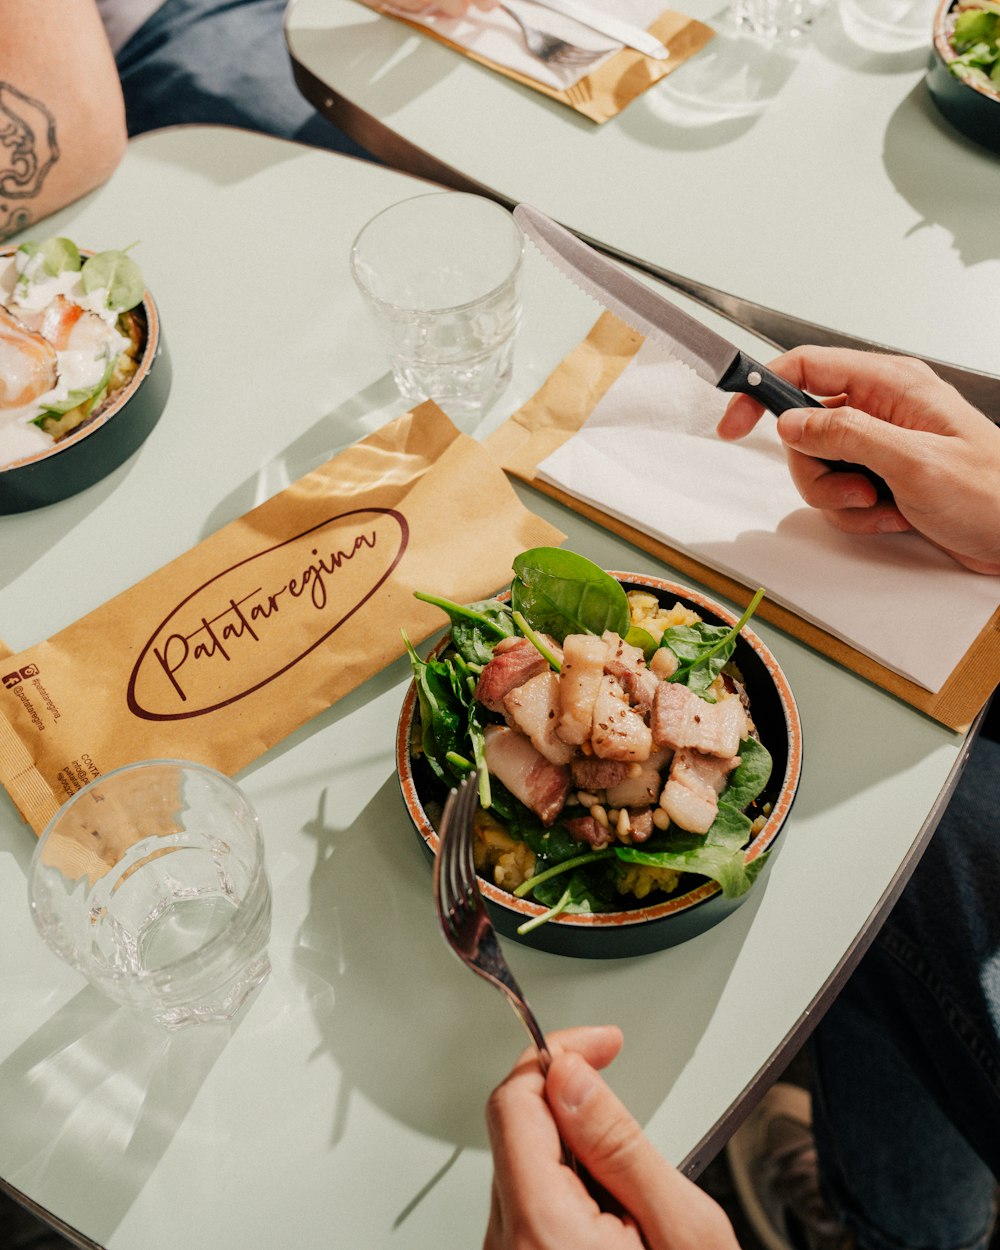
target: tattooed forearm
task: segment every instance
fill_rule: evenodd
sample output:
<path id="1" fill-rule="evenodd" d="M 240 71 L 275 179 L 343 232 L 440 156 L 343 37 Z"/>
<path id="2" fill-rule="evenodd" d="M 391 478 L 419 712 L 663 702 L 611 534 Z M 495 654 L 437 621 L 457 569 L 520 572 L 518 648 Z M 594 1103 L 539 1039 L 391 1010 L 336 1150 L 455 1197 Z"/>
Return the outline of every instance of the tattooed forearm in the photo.
<path id="1" fill-rule="evenodd" d="M 32 220 L 31 203 L 40 193 L 47 174 L 59 157 L 54 118 L 42 103 L 22 93 L 11 84 L 0 81 L 0 241 L 26 226 Z"/>

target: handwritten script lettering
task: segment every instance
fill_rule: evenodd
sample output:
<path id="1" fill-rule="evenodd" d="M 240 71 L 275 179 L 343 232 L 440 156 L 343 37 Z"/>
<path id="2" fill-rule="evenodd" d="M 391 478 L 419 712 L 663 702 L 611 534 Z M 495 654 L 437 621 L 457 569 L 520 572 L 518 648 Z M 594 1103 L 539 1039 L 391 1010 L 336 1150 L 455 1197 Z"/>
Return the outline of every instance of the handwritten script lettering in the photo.
<path id="1" fill-rule="evenodd" d="M 219 709 L 261 688 L 301 661 L 370 601 L 386 581 L 406 549 L 409 528 L 402 514 L 390 509 L 364 509 L 335 516 L 303 533 L 243 560 L 220 573 L 185 597 L 168 615 L 142 649 L 131 675 L 127 697 L 130 711 L 145 719 L 183 719 Z"/>

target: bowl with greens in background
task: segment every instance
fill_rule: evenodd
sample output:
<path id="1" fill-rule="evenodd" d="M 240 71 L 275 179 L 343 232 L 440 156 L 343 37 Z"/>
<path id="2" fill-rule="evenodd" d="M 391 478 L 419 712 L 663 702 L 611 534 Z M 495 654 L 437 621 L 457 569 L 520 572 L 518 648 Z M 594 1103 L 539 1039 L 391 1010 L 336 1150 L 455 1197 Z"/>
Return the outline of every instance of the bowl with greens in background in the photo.
<path id="1" fill-rule="evenodd" d="M 396 757 L 403 802 L 423 848 L 432 860 L 438 849 L 437 828 L 448 792 L 476 767 L 481 788 L 474 849 L 484 899 L 497 930 L 508 938 L 552 953 L 593 959 L 635 956 L 678 944 L 718 924 L 762 885 L 759 880 L 787 820 L 798 785 L 802 752 L 801 724 L 789 684 L 774 656 L 747 624 L 760 592 L 741 617 L 699 592 L 658 577 L 602 570 L 581 555 L 555 548 L 536 548 L 516 558 L 511 590 L 481 603 L 460 606 L 421 592 L 450 618 L 450 630 L 424 657 L 409 645 L 413 676 L 397 725 Z"/>
<path id="2" fill-rule="evenodd" d="M 995 0 L 943 0 L 936 13 L 933 31 L 933 44 L 927 78 L 928 90 L 938 110 L 961 133 L 991 151 L 1000 153 L 1000 4 Z"/>
<path id="3" fill-rule="evenodd" d="M 17 513 L 57 502 L 97 483 L 134 453 L 153 429 L 164 408 L 170 384 L 170 367 L 158 312 L 135 261 L 123 251 L 83 252 L 70 239 L 55 237 L 0 252 L 0 514 Z"/>

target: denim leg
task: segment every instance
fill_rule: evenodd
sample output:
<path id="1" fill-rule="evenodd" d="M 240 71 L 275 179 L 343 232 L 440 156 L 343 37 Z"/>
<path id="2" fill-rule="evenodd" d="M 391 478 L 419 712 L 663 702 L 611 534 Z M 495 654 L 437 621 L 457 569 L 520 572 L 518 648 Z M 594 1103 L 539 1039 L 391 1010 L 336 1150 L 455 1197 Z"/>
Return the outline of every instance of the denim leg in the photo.
<path id="1" fill-rule="evenodd" d="M 1000 743 L 980 739 L 924 856 L 877 939 L 817 1029 L 814 1039 L 815 1120 L 823 1183 L 832 1207 L 857 1231 L 862 1250 L 956 1250 L 987 1245 L 996 1178 L 1000 1173 Z"/>
<path id="2" fill-rule="evenodd" d="M 316 112 L 295 84 L 282 26 L 286 0 L 167 0 L 118 52 L 117 64 L 124 92 L 128 130 L 131 135 L 171 125 L 200 123 L 236 126 L 370 159 L 370 154 Z"/>

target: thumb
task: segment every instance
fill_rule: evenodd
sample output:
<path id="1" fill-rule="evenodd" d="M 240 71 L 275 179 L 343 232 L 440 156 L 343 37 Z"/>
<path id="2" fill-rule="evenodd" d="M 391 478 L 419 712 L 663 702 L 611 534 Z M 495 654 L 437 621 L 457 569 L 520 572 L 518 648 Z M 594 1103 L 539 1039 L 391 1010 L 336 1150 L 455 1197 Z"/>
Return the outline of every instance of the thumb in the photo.
<path id="1" fill-rule="evenodd" d="M 916 433 L 848 406 L 788 410 L 778 418 L 777 430 L 784 443 L 798 452 L 823 460 L 863 464 L 887 479 L 889 474 L 898 476 L 914 460 L 917 450 L 912 440 L 919 437 Z"/>
<path id="2" fill-rule="evenodd" d="M 554 1056 L 546 1081 L 546 1094 L 563 1142 L 592 1176 L 606 1188 L 633 1217 L 651 1245 L 670 1245 L 680 1249 L 691 1246 L 692 1250 L 737 1250 L 728 1222 L 712 1201 L 665 1161 L 646 1136 L 641 1127 L 594 1069 L 579 1054 L 567 1052 Z"/>

